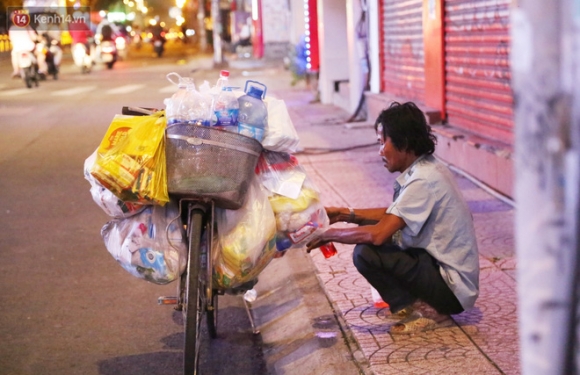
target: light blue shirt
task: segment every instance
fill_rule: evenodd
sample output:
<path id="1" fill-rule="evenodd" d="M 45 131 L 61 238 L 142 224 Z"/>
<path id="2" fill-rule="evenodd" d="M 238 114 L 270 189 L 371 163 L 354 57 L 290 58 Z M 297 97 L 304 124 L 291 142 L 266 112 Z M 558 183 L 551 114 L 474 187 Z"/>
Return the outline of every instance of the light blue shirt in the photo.
<path id="1" fill-rule="evenodd" d="M 406 225 L 400 232 L 399 244 L 403 249 L 411 247 L 423 248 L 438 261 L 443 278 L 465 310 L 472 308 L 479 294 L 479 257 L 472 215 L 451 173 L 446 166 L 439 162 L 431 155 L 426 155 L 419 158 L 400 175 L 396 179 L 395 190 L 400 189 L 396 198 L 386 212 L 404 219 Z"/>

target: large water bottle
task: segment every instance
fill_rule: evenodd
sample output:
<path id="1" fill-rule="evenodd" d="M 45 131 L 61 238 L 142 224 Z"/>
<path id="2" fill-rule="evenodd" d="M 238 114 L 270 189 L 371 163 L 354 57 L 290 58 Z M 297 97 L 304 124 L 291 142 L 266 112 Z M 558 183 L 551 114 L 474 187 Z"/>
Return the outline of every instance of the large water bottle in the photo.
<path id="1" fill-rule="evenodd" d="M 262 101 L 266 93 L 266 86 L 256 81 L 247 80 L 245 87 L 246 94 L 238 98 L 239 107 L 238 122 L 238 133 L 251 137 L 252 137 L 261 142 L 264 137 L 265 130 L 267 126 L 267 109 L 266 104 Z"/>

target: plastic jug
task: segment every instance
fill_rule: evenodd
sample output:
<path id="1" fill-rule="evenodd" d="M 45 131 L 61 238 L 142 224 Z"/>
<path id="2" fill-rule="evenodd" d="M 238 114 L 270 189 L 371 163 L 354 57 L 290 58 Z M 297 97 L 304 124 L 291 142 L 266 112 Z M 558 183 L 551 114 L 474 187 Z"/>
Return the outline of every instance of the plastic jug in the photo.
<path id="1" fill-rule="evenodd" d="M 238 122 L 238 133 L 251 137 L 261 142 L 264 136 L 267 125 L 267 107 L 263 100 L 267 89 L 265 85 L 256 81 L 247 80 L 244 91 L 246 94 L 238 98 L 239 107 Z"/>

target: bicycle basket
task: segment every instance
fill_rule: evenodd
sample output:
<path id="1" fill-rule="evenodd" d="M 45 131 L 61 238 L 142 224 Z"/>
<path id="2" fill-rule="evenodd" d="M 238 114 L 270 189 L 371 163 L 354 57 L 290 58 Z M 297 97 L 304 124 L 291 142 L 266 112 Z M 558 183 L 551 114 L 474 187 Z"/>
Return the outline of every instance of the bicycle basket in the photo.
<path id="1" fill-rule="evenodd" d="M 167 180 L 168 190 L 170 194 L 194 198 L 208 198 L 214 200 L 216 207 L 231 209 L 237 209 L 241 207 L 249 187 L 262 147 L 259 141 L 252 138 L 235 133 L 209 127 L 179 123 L 168 126 L 166 130 L 166 142 Z"/>

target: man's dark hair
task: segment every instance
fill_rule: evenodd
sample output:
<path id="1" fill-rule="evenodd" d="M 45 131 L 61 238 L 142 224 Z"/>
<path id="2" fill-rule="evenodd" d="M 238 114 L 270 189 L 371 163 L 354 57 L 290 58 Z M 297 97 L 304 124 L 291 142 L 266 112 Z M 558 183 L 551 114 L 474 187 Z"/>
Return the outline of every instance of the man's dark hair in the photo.
<path id="1" fill-rule="evenodd" d="M 401 151 L 409 151 L 413 152 L 418 156 L 425 154 L 431 154 L 435 151 L 436 137 L 431 131 L 431 127 L 427 123 L 424 113 L 412 102 L 408 102 L 401 104 L 397 102 L 393 102 L 388 108 L 383 110 L 379 115 L 375 123 L 375 130 L 377 130 L 379 125 L 382 125 L 382 134 L 384 139 L 389 137 L 395 148 Z"/>

